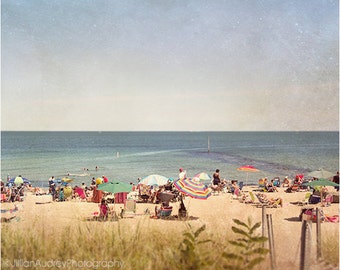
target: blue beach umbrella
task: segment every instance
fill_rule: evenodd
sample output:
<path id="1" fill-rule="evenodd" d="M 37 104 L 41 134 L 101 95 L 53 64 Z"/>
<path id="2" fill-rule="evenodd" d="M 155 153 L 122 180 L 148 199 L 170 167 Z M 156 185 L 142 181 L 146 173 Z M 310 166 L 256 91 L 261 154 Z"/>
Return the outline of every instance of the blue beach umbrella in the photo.
<path id="1" fill-rule="evenodd" d="M 208 181 L 212 179 L 212 177 L 206 173 L 204 172 L 202 172 L 197 174 L 193 177 L 196 178 L 197 178 L 203 181 Z"/>
<path id="2" fill-rule="evenodd" d="M 28 179 L 20 176 L 16 176 L 18 177 L 15 177 L 9 180 L 8 182 L 14 184 L 19 185 L 25 183 L 23 184 L 28 184 L 31 182 Z"/>
<path id="3" fill-rule="evenodd" d="M 153 174 L 154 175 L 150 175 L 143 178 L 142 177 L 141 181 L 138 183 L 150 186 L 161 186 L 166 185 L 169 179 L 169 178 L 166 177 L 161 175 Z"/>

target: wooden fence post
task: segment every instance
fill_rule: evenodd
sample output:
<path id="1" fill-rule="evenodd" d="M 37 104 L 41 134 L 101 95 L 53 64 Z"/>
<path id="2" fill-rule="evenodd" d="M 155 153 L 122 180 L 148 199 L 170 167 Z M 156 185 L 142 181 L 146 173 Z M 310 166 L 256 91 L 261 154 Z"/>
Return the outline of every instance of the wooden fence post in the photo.
<path id="1" fill-rule="evenodd" d="M 263 205 L 262 208 L 262 235 L 263 237 L 267 237 L 268 235 L 267 231 L 266 214 L 266 206 Z"/>
<path id="2" fill-rule="evenodd" d="M 272 219 L 272 215 L 270 214 L 268 214 L 266 215 L 267 219 L 268 237 L 269 243 L 270 257 L 271 265 L 271 269 L 274 270 L 276 269 L 276 258 L 274 242 L 273 228 Z"/>
<path id="3" fill-rule="evenodd" d="M 300 261 L 300 270 L 308 270 L 310 267 L 311 247 L 312 237 L 311 231 L 312 233 L 312 221 L 310 220 L 304 220 L 302 221 L 301 238 L 301 242 Z"/>
<path id="4" fill-rule="evenodd" d="M 317 248 L 317 257 L 318 261 L 320 259 L 322 255 L 321 246 L 321 216 L 320 209 L 318 208 L 316 208 L 316 217 L 317 221 L 316 226 Z"/>

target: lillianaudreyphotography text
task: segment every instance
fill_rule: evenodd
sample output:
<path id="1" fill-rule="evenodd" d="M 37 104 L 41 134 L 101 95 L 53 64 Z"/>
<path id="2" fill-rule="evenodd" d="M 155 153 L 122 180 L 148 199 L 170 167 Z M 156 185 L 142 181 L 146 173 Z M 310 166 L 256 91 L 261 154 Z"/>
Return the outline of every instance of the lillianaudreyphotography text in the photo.
<path id="1" fill-rule="evenodd" d="M 76 260 L 72 259 L 62 260 L 26 260 L 22 259 L 6 260 L 7 259 L 1 261 L 1 268 L 12 267 L 18 268 L 17 267 L 33 269 L 46 268 L 55 268 L 66 269 L 83 268 L 96 269 L 100 268 L 100 269 L 104 268 L 113 269 L 123 269 L 124 265 L 123 261 L 119 259 L 105 260 Z"/>

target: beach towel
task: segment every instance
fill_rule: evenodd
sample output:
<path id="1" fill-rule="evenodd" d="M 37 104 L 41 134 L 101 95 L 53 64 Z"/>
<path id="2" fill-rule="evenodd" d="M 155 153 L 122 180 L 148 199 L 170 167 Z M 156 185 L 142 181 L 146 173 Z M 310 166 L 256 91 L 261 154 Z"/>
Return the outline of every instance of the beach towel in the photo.
<path id="1" fill-rule="evenodd" d="M 120 192 L 122 193 L 117 193 L 113 196 L 115 196 L 115 203 L 125 203 L 125 202 L 127 199 L 127 194 L 129 193 L 125 192 Z"/>
<path id="2" fill-rule="evenodd" d="M 80 187 L 76 187 L 78 188 L 75 188 L 75 193 L 79 195 L 78 196 L 82 199 L 86 199 L 85 191 Z"/>
<path id="3" fill-rule="evenodd" d="M 18 211 L 18 209 L 16 205 L 15 208 L 11 209 L 1 209 L 1 213 L 5 213 L 8 212 L 12 213 Z"/>
<path id="4" fill-rule="evenodd" d="M 338 223 L 339 221 L 339 217 L 338 215 L 328 216 L 330 215 L 325 215 L 325 221 L 334 223 Z"/>

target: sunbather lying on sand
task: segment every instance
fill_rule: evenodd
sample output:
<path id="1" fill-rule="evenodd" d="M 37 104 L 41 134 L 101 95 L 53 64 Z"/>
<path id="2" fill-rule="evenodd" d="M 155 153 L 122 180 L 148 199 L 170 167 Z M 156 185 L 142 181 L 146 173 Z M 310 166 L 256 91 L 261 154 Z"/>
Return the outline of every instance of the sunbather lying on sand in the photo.
<path id="1" fill-rule="evenodd" d="M 282 208 L 283 204 L 283 199 L 281 198 L 268 198 L 264 193 L 260 193 L 259 192 L 258 197 L 262 204 L 263 203 L 276 204 L 281 206 Z"/>

